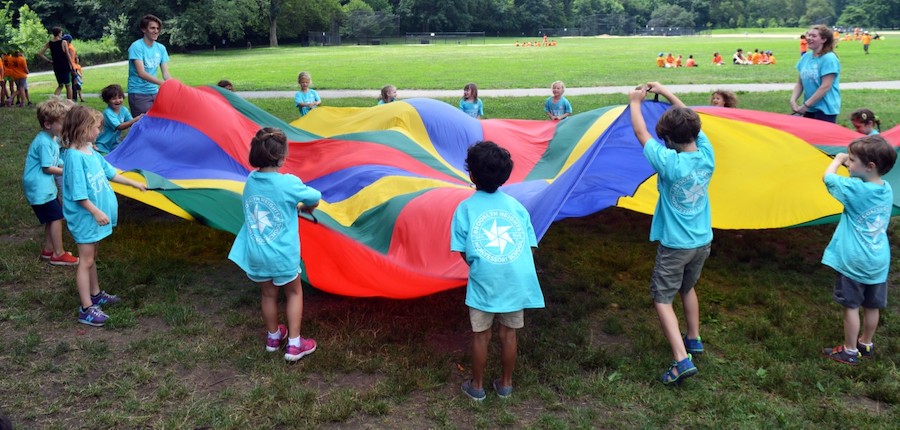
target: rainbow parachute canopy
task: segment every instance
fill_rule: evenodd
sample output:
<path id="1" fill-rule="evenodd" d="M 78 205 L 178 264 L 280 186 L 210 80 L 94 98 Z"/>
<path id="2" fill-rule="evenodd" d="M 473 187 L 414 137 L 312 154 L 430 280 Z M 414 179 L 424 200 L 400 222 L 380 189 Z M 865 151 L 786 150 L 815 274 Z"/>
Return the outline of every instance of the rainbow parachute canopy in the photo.
<path id="1" fill-rule="evenodd" d="M 316 213 L 318 224 L 301 217 L 300 228 L 305 280 L 321 290 L 348 296 L 403 298 L 418 297 L 465 285 L 468 269 L 459 256 L 449 252 L 449 226 L 456 205 L 474 192 L 463 164 L 468 146 L 480 140 L 491 140 L 511 151 L 515 165 L 511 177 L 501 190 L 519 200 L 529 212 L 539 240 L 555 220 L 587 215 L 615 205 L 651 215 L 658 197 L 655 176 L 634 136 L 627 106 L 610 106 L 575 115 L 563 121 L 476 120 L 444 102 L 428 99 L 413 99 L 367 108 L 319 108 L 289 125 L 233 94 L 217 87 L 191 88 L 171 79 L 164 84 L 150 113 L 135 125 L 124 142 L 107 157 L 116 168 L 135 178 L 142 178 L 153 191 L 142 193 L 113 184 L 117 192 L 182 217 L 237 234 L 242 223 L 241 196 L 244 181 L 251 169 L 247 160 L 251 137 L 263 126 L 283 128 L 290 142 L 289 158 L 281 172 L 294 174 L 323 193 L 323 201 Z M 834 153 L 846 150 L 846 144 L 861 134 L 839 126 L 793 116 L 736 109 L 697 107 L 705 132 L 714 146 L 717 166 L 709 190 L 715 229 L 753 229 L 778 228 L 836 221 L 843 207 L 827 193 L 821 178 Z M 669 104 L 645 101 L 642 110 L 650 130 Z M 900 127 L 883 134 L 896 147 L 900 141 Z M 897 189 L 900 168 L 885 177 Z M 895 199 L 893 215 L 900 213 L 900 206 Z"/>

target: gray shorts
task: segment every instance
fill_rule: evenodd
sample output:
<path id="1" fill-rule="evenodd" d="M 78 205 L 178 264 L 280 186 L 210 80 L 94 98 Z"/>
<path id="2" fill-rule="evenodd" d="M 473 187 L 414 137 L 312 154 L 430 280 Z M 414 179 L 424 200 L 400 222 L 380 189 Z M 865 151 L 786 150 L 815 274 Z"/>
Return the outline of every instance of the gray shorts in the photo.
<path id="1" fill-rule="evenodd" d="M 128 93 L 128 97 L 129 109 L 133 117 L 137 117 L 139 115 L 149 111 L 156 98 L 156 94 L 146 94 Z"/>
<path id="2" fill-rule="evenodd" d="M 491 329 L 496 314 L 500 324 L 509 328 L 519 329 L 524 327 L 524 310 L 520 310 L 506 313 L 494 313 L 486 312 L 470 307 L 469 306 L 470 320 L 473 332 L 479 333 Z"/>
<path id="3" fill-rule="evenodd" d="M 833 295 L 834 300 L 846 308 L 855 309 L 861 306 L 870 309 L 882 309 L 886 307 L 887 303 L 887 283 L 871 284 L 863 284 L 849 278 L 837 272 Z"/>
<path id="4" fill-rule="evenodd" d="M 671 304 L 675 297 L 676 293 L 686 294 L 694 287 L 700 276 L 704 264 L 710 253 L 710 244 L 691 249 L 679 249 L 669 248 L 659 244 L 650 285 L 651 296 L 656 303 Z"/>

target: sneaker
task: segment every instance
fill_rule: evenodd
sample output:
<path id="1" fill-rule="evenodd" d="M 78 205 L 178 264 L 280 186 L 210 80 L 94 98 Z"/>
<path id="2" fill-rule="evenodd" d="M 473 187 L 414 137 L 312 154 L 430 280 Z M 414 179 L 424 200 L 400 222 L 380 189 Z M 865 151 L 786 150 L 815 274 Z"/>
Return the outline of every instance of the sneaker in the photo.
<path id="1" fill-rule="evenodd" d="M 285 349 L 284 359 L 293 362 L 298 360 L 314 352 L 317 347 L 316 341 L 312 339 L 306 339 L 301 337 L 299 346 L 288 345 Z"/>
<path id="2" fill-rule="evenodd" d="M 96 327 L 102 327 L 109 317 L 97 306 L 92 306 L 83 311 L 79 311 L 79 315 L 78 322 L 84 324 Z"/>
<path id="3" fill-rule="evenodd" d="M 265 350 L 268 352 L 274 352 L 279 350 L 281 343 L 287 339 L 287 329 L 285 325 L 279 324 L 277 328 L 280 335 L 279 338 L 275 339 L 267 336 Z"/>
<path id="4" fill-rule="evenodd" d="M 95 296 L 91 296 L 91 300 L 94 306 L 110 305 L 118 303 L 121 301 L 120 297 L 113 295 L 101 290 L 99 294 Z"/>
<path id="5" fill-rule="evenodd" d="M 482 401 L 487 397 L 483 388 L 477 390 L 471 387 L 471 380 L 466 380 L 461 386 L 462 391 L 471 399 L 478 402 Z"/>
<path id="6" fill-rule="evenodd" d="M 501 382 L 500 379 L 495 379 L 492 384 L 495 391 L 498 397 L 505 399 L 511 396 L 513 390 L 513 386 L 500 386 Z"/>
<path id="7" fill-rule="evenodd" d="M 839 362 L 851 365 L 855 365 L 859 364 L 860 354 L 859 352 L 855 353 L 851 353 L 846 350 L 843 345 L 839 345 L 833 348 L 824 348 L 823 353 L 826 357 Z"/>
<path id="8" fill-rule="evenodd" d="M 688 339 L 687 335 L 683 335 L 684 344 L 687 352 L 693 355 L 699 355 L 704 353 L 704 349 L 701 338 L 699 336 L 695 339 Z"/>
<path id="9" fill-rule="evenodd" d="M 698 369 L 694 365 L 692 361 L 692 355 L 688 353 L 688 357 L 680 361 L 673 361 L 669 370 L 662 375 L 662 382 L 666 385 L 677 385 L 685 379 L 695 375 L 698 373 Z"/>
<path id="10" fill-rule="evenodd" d="M 48 260 L 53 256 L 53 252 L 51 249 L 50 251 L 46 250 L 42 250 L 41 253 L 40 258 L 44 260 Z"/>
<path id="11" fill-rule="evenodd" d="M 874 344 L 869 345 L 867 346 L 862 344 L 858 342 L 857 347 L 859 354 L 861 358 L 871 358 L 874 354 Z"/>
<path id="12" fill-rule="evenodd" d="M 62 266 L 73 266 L 79 264 L 79 259 L 71 254 L 71 252 L 66 252 L 58 256 L 52 255 L 52 251 L 48 261 L 51 265 Z M 43 257 L 43 251 L 42 253 L 42 259 Z"/>

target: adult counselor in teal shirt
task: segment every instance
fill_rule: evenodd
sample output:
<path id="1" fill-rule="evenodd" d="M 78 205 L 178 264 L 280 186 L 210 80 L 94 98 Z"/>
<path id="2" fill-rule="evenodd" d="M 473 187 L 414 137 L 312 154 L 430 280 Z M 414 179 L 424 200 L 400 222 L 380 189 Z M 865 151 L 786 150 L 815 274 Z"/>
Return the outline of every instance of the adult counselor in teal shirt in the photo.
<path id="1" fill-rule="evenodd" d="M 156 41 L 161 31 L 162 23 L 158 17 L 148 14 L 143 17 L 140 22 L 140 28 L 143 34 L 142 38 L 132 43 L 128 50 L 129 70 L 127 89 L 130 111 L 135 117 L 148 111 L 154 102 L 160 86 L 167 80 L 173 78 L 169 73 L 167 65 L 169 57 L 165 46 Z M 162 74 L 162 80 L 156 76 L 160 70 Z"/>
<path id="2" fill-rule="evenodd" d="M 834 52 L 835 41 L 831 29 L 823 25 L 815 25 L 807 33 L 808 49 L 807 53 L 803 54 L 796 67 L 799 73 L 798 80 L 793 90 L 790 101 L 793 112 L 806 117 L 835 123 L 841 107 L 840 84 L 840 63 Z M 804 97 L 801 104 L 796 103 L 802 92 Z"/>

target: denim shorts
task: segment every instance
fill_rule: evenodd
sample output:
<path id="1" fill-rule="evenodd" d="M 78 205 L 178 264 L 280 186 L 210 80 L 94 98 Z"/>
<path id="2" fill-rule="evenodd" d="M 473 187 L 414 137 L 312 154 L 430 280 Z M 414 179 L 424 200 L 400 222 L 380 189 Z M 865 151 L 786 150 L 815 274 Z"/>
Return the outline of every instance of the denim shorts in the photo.
<path id="1" fill-rule="evenodd" d="M 470 307 L 469 308 L 470 320 L 473 332 L 479 333 L 491 329 L 495 315 L 500 324 L 509 328 L 519 329 L 524 327 L 524 310 L 502 313 L 494 313 L 486 312 Z"/>
<path id="2" fill-rule="evenodd" d="M 271 281 L 275 286 L 280 287 L 285 285 L 295 280 L 299 276 L 299 272 L 292 275 L 279 276 L 275 277 L 257 277 L 248 273 L 247 275 L 249 279 L 253 281 L 253 282 L 262 283 Z"/>
<path id="3" fill-rule="evenodd" d="M 837 272 L 833 295 L 833 297 L 836 302 L 847 308 L 853 309 L 861 307 L 872 309 L 882 309 L 886 307 L 887 303 L 887 283 L 869 284 L 863 284 L 849 278 Z"/>
<path id="4" fill-rule="evenodd" d="M 661 244 L 658 247 L 655 264 L 651 278 L 650 292 L 654 302 L 664 304 L 671 304 L 677 293 L 686 294 L 694 287 L 700 276 L 704 264 L 710 253 L 710 244 L 690 249 L 679 249 L 669 248 Z"/>

